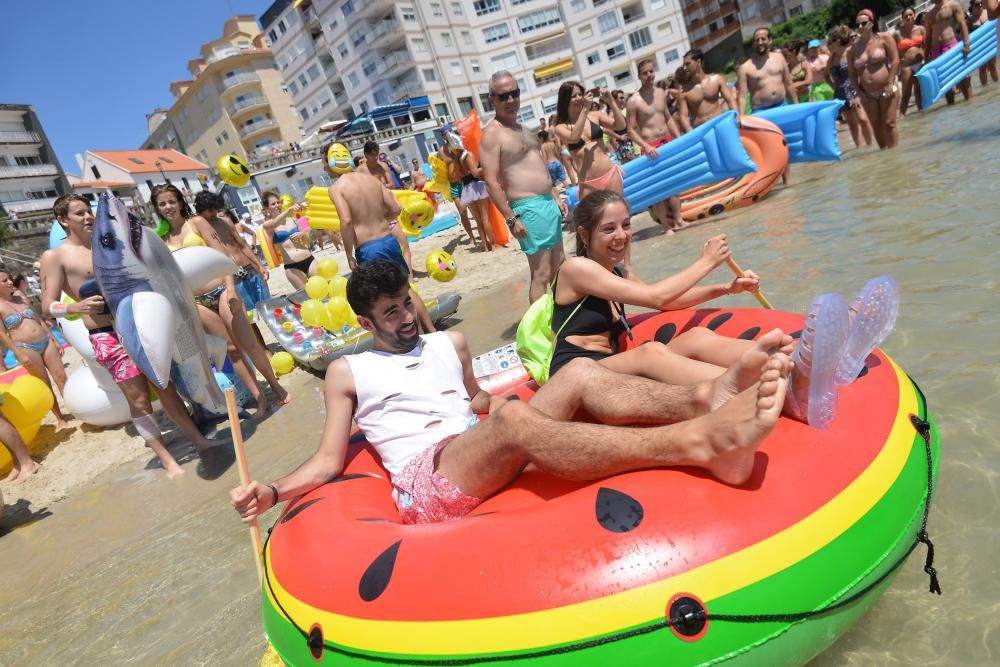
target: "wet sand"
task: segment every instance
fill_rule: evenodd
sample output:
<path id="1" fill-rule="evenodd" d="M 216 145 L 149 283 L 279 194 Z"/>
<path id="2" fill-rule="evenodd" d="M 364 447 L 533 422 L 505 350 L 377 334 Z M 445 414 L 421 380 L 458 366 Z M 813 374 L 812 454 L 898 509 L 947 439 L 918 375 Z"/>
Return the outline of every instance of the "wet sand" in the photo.
<path id="1" fill-rule="evenodd" d="M 939 486 L 930 521 L 944 596 L 929 596 L 919 549 L 869 615 L 815 661 L 820 665 L 994 665 L 1000 652 L 997 516 L 1000 492 L 1000 448 L 994 436 L 1000 426 L 995 405 L 1000 396 L 1000 286 L 994 272 L 1000 244 L 1000 86 L 968 103 L 901 121 L 902 151 L 848 150 L 842 163 L 793 167 L 794 187 L 773 192 L 764 202 L 670 238 L 658 237 L 645 216 L 636 219 L 635 263 L 641 275 L 652 279 L 693 262 L 706 238 L 721 231 L 728 232 L 737 262 L 762 274 L 764 292 L 781 310 L 802 311 L 816 292 L 840 291 L 849 297 L 873 275 L 891 272 L 904 291 L 900 319 L 884 348 L 920 383 L 938 420 L 943 440 Z M 5 606 L 0 611 L 0 664 L 254 664 L 264 650 L 257 586 L 247 536 L 228 505 L 227 490 L 238 482 L 235 468 L 215 480 L 198 479 L 193 462 L 185 464 L 186 478 L 172 483 L 147 466 L 152 457 L 119 431 L 83 435 L 78 431 L 49 454 L 37 482 L 3 490 L 8 504 L 34 518 L 0 538 L 0 559 L 6 571 Z M 458 244 L 459 276 L 449 285 L 420 280 L 423 294 L 457 290 L 464 294 L 457 323 L 478 353 L 512 339 L 513 327 L 526 304 L 526 265 L 520 253 L 506 250 L 477 268 L 480 253 L 464 253 Z M 300 370 L 284 377 L 296 399 L 254 429 L 245 428 L 251 471 L 265 481 L 289 472 L 314 450 L 321 427 L 321 383 L 316 376 Z M 413 254 L 417 268 L 432 247 L 446 246 L 458 227 L 428 240 Z M 82 472 L 83 460 L 103 458 L 110 448 L 115 465 Z M 753 306 L 748 296 L 719 300 L 718 305 Z M 65 449 L 81 457 L 55 468 Z M 277 514 L 271 511 L 261 523 L 269 527 Z M 722 269 L 709 280 L 726 280 Z"/>

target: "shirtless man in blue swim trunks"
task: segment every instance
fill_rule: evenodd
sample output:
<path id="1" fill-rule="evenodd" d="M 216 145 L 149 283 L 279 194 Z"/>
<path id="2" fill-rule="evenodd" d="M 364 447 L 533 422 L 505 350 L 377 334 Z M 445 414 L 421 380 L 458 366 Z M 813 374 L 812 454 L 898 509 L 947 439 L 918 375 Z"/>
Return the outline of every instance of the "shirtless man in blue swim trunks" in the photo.
<path id="1" fill-rule="evenodd" d="M 388 260 L 399 264 L 407 273 L 411 283 L 414 279 L 408 241 L 396 222 L 401 209 L 397 200 L 379 179 L 367 173 L 353 172 L 339 174 L 326 162 L 323 167 L 333 182 L 329 189 L 330 197 L 336 208 L 341 224 L 342 238 L 350 269 L 355 270 L 359 264 L 378 259 Z M 411 288 L 410 293 L 421 329 L 427 333 L 436 331 L 426 305 Z M 322 155 L 330 155 L 330 144 L 324 150 Z M 348 166 L 340 166 L 341 171 Z"/>
<path id="2" fill-rule="evenodd" d="M 748 94 L 752 113 L 786 105 L 797 101 L 787 62 L 780 51 L 771 51 L 772 38 L 769 28 L 763 27 L 756 30 L 753 37 L 753 55 L 738 68 L 737 75 L 737 113 L 742 115 L 746 108 Z M 783 177 L 783 184 L 789 185 L 790 170 L 786 167 Z"/>
<path id="3" fill-rule="evenodd" d="M 528 258 L 530 276 L 529 299 L 532 303 L 543 295 L 564 258 L 562 232 L 561 228 L 565 207 L 556 194 L 536 133 L 520 124 L 517 119 L 520 102 L 520 91 L 510 72 L 502 71 L 492 75 L 490 82 L 490 98 L 496 113 L 494 120 L 484 128 L 480 151 L 480 159 L 489 195 Z"/>

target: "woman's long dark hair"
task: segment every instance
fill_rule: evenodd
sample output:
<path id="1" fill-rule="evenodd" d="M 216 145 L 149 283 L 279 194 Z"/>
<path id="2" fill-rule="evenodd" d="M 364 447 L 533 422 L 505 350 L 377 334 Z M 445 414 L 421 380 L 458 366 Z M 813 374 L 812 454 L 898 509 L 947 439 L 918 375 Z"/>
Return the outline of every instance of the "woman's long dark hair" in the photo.
<path id="1" fill-rule="evenodd" d="M 163 219 L 159 212 L 157 201 L 158 196 L 166 192 L 172 193 L 178 201 L 182 217 L 186 220 L 194 216 L 188 203 L 178 188 L 172 184 L 160 184 L 153 187 L 151 191 L 151 203 L 153 204 L 154 212 L 159 218 Z"/>
<path id="2" fill-rule="evenodd" d="M 605 190 L 601 191 L 593 191 L 580 201 L 573 213 L 573 225 L 577 231 L 576 242 L 576 256 L 587 257 L 586 247 L 579 233 L 580 228 L 586 230 L 588 239 L 600 221 L 607 206 L 613 203 L 623 203 L 628 210 L 627 203 L 622 195 L 614 191 Z"/>
<path id="3" fill-rule="evenodd" d="M 584 88 L 580 82 L 574 81 L 568 81 L 561 84 L 558 91 L 556 117 L 556 124 L 565 123 L 569 123 L 568 111 L 571 98 L 575 88 L 579 88 L 582 95 Z M 587 113 L 590 109 L 585 109 L 582 113 Z"/>

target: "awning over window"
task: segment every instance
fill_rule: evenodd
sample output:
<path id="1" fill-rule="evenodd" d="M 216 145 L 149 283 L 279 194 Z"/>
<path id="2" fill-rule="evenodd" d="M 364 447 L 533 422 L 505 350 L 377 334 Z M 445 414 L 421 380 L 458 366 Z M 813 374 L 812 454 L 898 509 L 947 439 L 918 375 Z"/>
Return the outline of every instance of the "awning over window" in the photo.
<path id="1" fill-rule="evenodd" d="M 534 70 L 534 75 L 536 79 L 540 79 L 555 75 L 572 69 L 575 67 L 575 63 L 573 59 L 569 58 L 550 64 L 542 66 Z"/>

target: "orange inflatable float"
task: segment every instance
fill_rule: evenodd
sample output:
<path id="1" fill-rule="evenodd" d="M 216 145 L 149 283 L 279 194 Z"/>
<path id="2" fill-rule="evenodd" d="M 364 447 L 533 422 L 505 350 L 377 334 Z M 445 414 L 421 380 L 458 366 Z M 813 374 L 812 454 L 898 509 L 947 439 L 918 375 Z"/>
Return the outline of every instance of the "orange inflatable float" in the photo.
<path id="1" fill-rule="evenodd" d="M 743 664 L 803 664 L 820 652 L 872 606 L 901 563 L 926 536 L 927 515 L 938 465 L 939 436 L 921 391 L 891 359 L 876 349 L 858 380 L 841 391 L 838 417 L 826 431 L 783 418 L 757 452 L 752 478 L 741 487 L 726 486 L 693 469 L 658 469 L 628 473 L 591 483 L 573 483 L 530 470 L 460 521 L 402 526 L 387 473 L 361 435 L 355 433 L 342 476 L 286 504 L 264 548 L 263 622 L 273 647 L 289 665 L 354 665 L 377 664 L 473 665 L 499 662 L 530 665 L 694 665 L 736 658 Z M 691 310 L 633 316 L 635 343 L 666 341 L 691 327 L 704 326 L 728 337 L 750 339 L 776 326 L 793 333 L 802 327 L 802 316 L 762 310 Z M 510 390 L 524 401 L 534 390 L 524 381 Z M 925 567 L 935 583 L 930 557 Z"/>
<path id="2" fill-rule="evenodd" d="M 728 179 L 715 184 L 694 189 L 680 194 L 682 214 L 686 221 L 700 220 L 730 210 L 747 206 L 765 197 L 778 181 L 788 164 L 789 151 L 783 134 L 778 126 L 762 118 L 747 115 L 738 119 L 740 140 L 751 159 L 757 167 L 757 171 L 748 173 L 740 178 Z"/>

